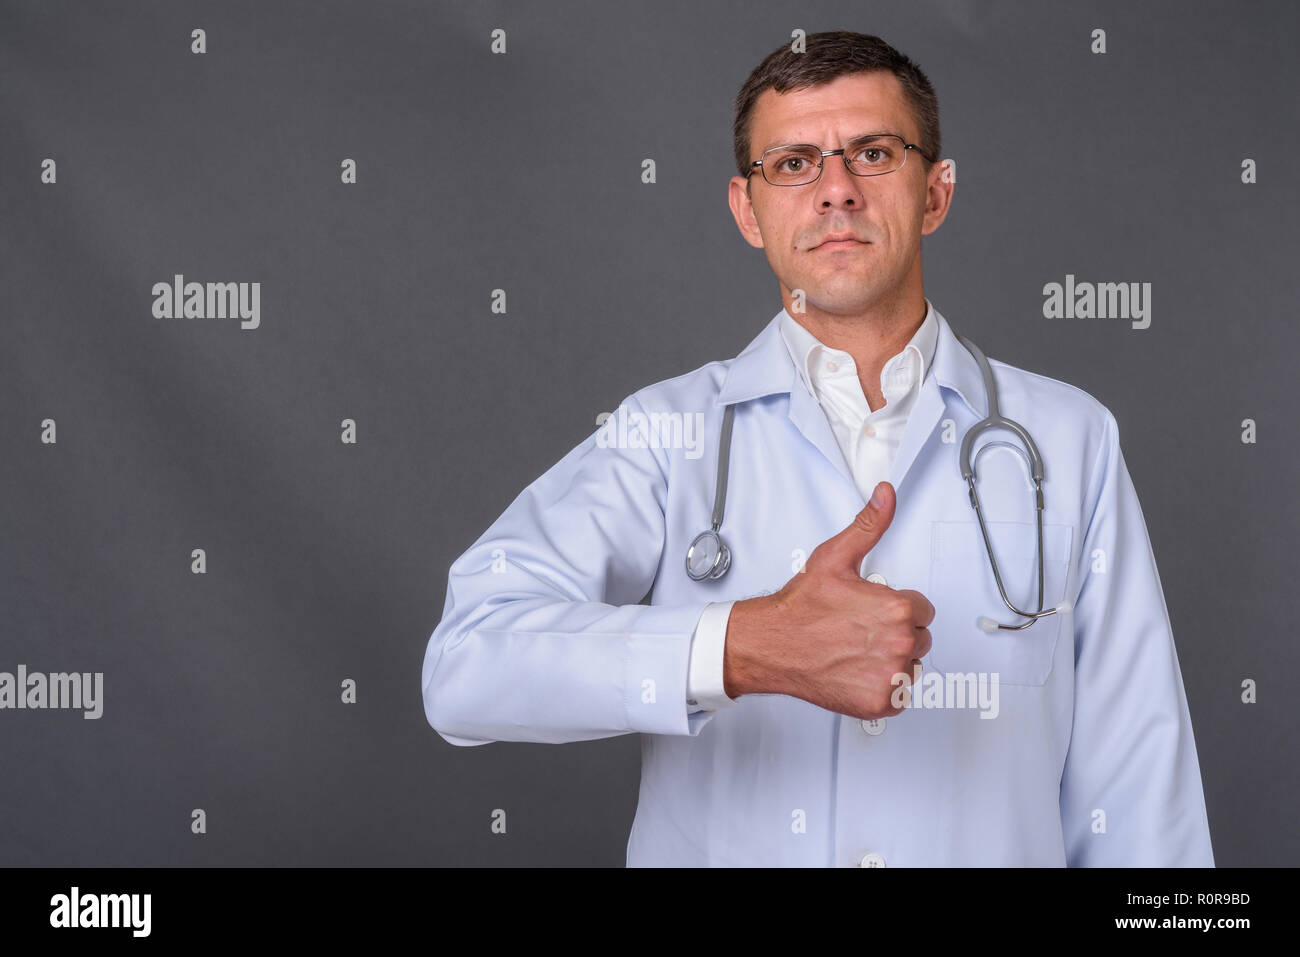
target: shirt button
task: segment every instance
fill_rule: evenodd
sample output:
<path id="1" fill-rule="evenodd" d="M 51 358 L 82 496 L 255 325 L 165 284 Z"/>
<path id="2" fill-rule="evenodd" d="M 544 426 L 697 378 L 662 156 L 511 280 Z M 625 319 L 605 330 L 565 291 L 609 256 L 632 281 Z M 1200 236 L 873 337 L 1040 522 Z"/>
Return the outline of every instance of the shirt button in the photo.
<path id="1" fill-rule="evenodd" d="M 832 361 L 828 361 L 826 364 L 826 371 L 833 372 L 837 371 L 838 366 L 836 362 Z"/>
<path id="2" fill-rule="evenodd" d="M 886 866 L 883 856 L 877 853 L 872 852 L 865 855 L 860 862 L 860 867 L 877 867 L 882 868 Z"/>
<path id="3" fill-rule="evenodd" d="M 885 719 L 862 719 L 860 722 L 861 726 L 866 733 L 873 736 L 877 736 L 883 733 L 885 729 Z"/>
<path id="4" fill-rule="evenodd" d="M 866 577 L 867 581 L 883 585 L 887 585 L 887 580 L 881 573 L 873 573 Z"/>
<path id="5" fill-rule="evenodd" d="M 872 424 L 868 424 L 864 426 L 863 432 L 868 436 L 873 438 L 876 434 L 876 430 Z"/>

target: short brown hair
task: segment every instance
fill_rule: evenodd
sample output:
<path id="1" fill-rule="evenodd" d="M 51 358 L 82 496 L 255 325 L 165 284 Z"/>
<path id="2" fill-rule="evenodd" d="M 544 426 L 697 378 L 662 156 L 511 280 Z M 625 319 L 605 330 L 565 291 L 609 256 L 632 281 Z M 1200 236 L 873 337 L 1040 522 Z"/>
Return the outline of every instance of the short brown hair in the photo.
<path id="1" fill-rule="evenodd" d="M 750 75 L 736 98 L 733 131 L 735 158 L 740 177 L 750 173 L 750 128 L 754 106 L 760 95 L 769 87 L 779 94 L 829 82 L 843 75 L 888 70 L 898 77 L 919 126 L 920 146 L 931 158 L 940 159 L 941 139 L 937 96 L 929 80 L 916 63 L 877 36 L 845 31 L 810 33 L 806 38 L 806 52 L 796 53 L 785 43 L 768 55 Z"/>

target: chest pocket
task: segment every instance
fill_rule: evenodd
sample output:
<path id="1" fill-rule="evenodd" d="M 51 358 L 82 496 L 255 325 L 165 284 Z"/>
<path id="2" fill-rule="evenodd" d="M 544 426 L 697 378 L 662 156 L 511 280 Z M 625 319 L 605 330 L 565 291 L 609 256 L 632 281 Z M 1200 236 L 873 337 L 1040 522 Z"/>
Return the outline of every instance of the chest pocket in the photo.
<path id="1" fill-rule="evenodd" d="M 1000 685 L 1043 686 L 1051 673 L 1057 644 L 1064 628 L 1069 636 L 1073 614 L 1059 613 L 1038 619 L 1035 623 L 1019 631 L 998 629 L 986 634 L 977 621 L 983 616 L 1007 625 L 1024 621 L 1007 607 L 1000 596 L 978 521 L 931 523 L 930 581 L 925 595 L 935 607 L 935 617 L 930 627 L 933 643 L 928 662 L 940 672 L 997 672 Z M 1037 525 L 1033 523 L 985 521 L 1008 598 L 1018 607 L 1031 612 L 1038 607 Z M 1043 524 L 1044 583 L 1042 607 L 1050 609 L 1065 598 L 1072 533 L 1071 525 Z"/>

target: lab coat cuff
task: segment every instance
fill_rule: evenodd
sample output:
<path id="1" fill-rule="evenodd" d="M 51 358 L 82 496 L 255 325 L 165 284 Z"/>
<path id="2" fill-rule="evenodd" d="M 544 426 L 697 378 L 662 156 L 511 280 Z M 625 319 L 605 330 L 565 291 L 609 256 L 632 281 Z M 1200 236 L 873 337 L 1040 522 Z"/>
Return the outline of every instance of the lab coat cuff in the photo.
<path id="1" fill-rule="evenodd" d="M 688 687 L 688 705 L 709 709 L 725 708 L 736 702 L 725 694 L 724 669 L 725 640 L 730 613 L 734 602 L 709 603 L 696 626 L 691 648 Z"/>
<path id="2" fill-rule="evenodd" d="M 716 712 L 712 710 L 706 710 L 702 709 L 688 713 L 687 717 L 688 725 L 688 734 L 692 736 L 698 735 L 703 726 L 715 716 Z"/>
<path id="3" fill-rule="evenodd" d="M 661 606 L 651 605 L 643 608 L 635 626 L 627 636 L 624 683 L 624 702 L 629 729 L 643 733 L 689 735 L 697 734 L 712 712 L 700 711 L 690 715 L 686 703 L 690 647 L 695 626 L 702 614 L 706 603 L 687 605 Z"/>

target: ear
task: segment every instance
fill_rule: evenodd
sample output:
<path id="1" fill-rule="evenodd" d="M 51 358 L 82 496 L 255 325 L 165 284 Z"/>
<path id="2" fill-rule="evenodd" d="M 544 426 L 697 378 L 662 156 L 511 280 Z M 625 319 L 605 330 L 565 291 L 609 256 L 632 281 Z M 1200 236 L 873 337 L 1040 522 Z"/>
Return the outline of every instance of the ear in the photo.
<path id="1" fill-rule="evenodd" d="M 728 201 L 736 223 L 742 235 L 750 245 L 756 248 L 763 248 L 764 244 L 755 213 L 749 190 L 751 189 L 750 178 L 735 176 L 729 182 Z"/>
<path id="2" fill-rule="evenodd" d="M 946 160 L 940 160 L 927 172 L 927 188 L 921 235 L 928 235 L 937 230 L 946 217 L 955 192 L 955 177 L 949 174 L 949 165 Z"/>

